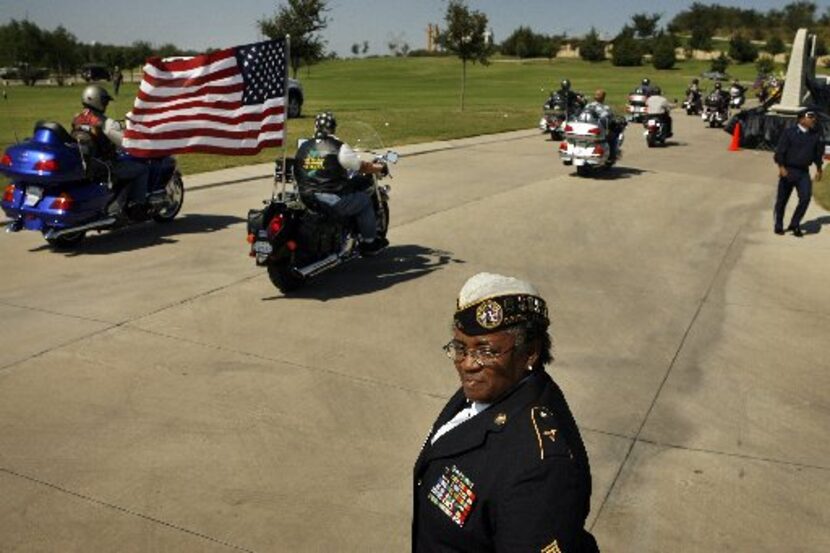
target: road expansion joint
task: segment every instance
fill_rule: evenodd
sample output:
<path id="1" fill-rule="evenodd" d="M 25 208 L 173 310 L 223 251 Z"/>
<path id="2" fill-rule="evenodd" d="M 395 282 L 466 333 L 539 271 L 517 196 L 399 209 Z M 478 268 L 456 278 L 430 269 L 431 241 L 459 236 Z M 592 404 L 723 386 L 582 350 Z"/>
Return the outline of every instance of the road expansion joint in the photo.
<path id="1" fill-rule="evenodd" d="M 687 326 L 672 358 L 661 382 L 657 389 L 650 405 L 646 412 L 640 425 L 616 473 L 608 490 L 599 507 L 590 529 L 594 528 L 601 516 L 604 509 L 620 478 L 622 473 L 630 458 L 636 443 L 643 441 L 640 437 L 673 370 L 696 322 L 714 287 L 720 274 L 725 266 L 731 251 L 743 229 L 743 224 L 736 231 L 729 244 L 725 249 L 704 294 L 699 301 L 694 313 Z"/>
<path id="2" fill-rule="evenodd" d="M 238 551 L 249 553 L 255 553 L 253 550 L 213 537 L 149 515 L 74 491 L 59 485 L 6 468 L 0 467 L 0 471 L 10 476 L 43 486 L 84 501 L 156 524 L 164 526 L 170 529 L 196 537 Z"/>

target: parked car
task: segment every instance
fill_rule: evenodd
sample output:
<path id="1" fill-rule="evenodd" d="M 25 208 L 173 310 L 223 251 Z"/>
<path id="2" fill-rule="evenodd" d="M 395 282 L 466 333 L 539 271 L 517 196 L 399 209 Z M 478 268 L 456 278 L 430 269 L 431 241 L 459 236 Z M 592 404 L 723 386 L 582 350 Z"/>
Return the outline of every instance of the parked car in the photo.
<path id="1" fill-rule="evenodd" d="M 81 77 L 87 82 L 106 80 L 108 82 L 111 78 L 111 74 L 109 68 L 102 64 L 89 63 L 82 66 L 80 70 Z"/>
<path id="2" fill-rule="evenodd" d="M 302 85 L 298 80 L 289 78 L 288 81 L 288 103 L 287 110 L 289 118 L 296 118 L 300 117 L 304 100 Z"/>

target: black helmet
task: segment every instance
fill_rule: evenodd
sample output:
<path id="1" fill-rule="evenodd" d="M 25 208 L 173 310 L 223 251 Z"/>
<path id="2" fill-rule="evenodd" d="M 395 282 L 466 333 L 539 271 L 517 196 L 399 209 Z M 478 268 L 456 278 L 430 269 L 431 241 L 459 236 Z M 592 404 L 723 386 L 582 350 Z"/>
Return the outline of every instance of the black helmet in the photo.
<path id="1" fill-rule="evenodd" d="M 653 89 L 653 94 L 657 96 L 661 95 L 662 94 L 662 90 L 661 89 L 659 86 L 655 86 Z"/>
<path id="2" fill-rule="evenodd" d="M 693 84 L 699 84 L 699 80 L 698 78 L 694 78 L 692 81 Z"/>
<path id="3" fill-rule="evenodd" d="M 643 78 L 642 83 L 640 83 L 644 86 L 649 86 L 650 84 L 650 79 L 648 78 Z"/>
<path id="4" fill-rule="evenodd" d="M 561 88 L 564 90 L 570 90 L 571 84 L 569 80 L 567 79 L 563 79 L 561 82 Z"/>
<path id="5" fill-rule="evenodd" d="M 722 86 L 720 81 L 716 81 L 714 85 L 714 87 L 716 90 L 720 90 Z"/>
<path id="6" fill-rule="evenodd" d="M 315 138 L 323 138 L 336 132 L 337 123 L 335 117 L 331 111 L 320 112 L 316 117 L 314 125 L 315 133 Z"/>
<path id="7" fill-rule="evenodd" d="M 108 104 L 113 99 L 104 88 L 98 85 L 89 85 L 82 91 L 82 105 L 84 106 L 101 112 L 105 112 Z"/>

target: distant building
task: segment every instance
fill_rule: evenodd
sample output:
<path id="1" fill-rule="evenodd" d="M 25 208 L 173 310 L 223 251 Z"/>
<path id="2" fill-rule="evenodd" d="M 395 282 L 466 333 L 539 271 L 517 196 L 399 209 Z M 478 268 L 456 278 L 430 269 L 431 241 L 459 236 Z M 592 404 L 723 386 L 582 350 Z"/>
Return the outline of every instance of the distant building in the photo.
<path id="1" fill-rule="evenodd" d="M 428 24 L 426 31 L 427 35 L 427 43 L 426 50 L 429 52 L 436 52 L 441 50 L 439 43 L 440 30 L 437 24 Z"/>

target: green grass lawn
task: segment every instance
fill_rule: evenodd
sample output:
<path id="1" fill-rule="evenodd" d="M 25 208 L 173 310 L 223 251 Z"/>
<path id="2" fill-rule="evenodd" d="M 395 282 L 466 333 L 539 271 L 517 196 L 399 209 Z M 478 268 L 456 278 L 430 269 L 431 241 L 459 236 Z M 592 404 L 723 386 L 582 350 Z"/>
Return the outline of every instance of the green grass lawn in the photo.
<path id="1" fill-rule="evenodd" d="M 551 88 L 557 88 L 560 80 L 568 77 L 576 90 L 589 93 L 600 86 L 608 91 L 608 101 L 618 110 L 624 106 L 628 92 L 646 75 L 662 87 L 667 97 L 681 99 L 688 81 L 709 68 L 709 62 L 697 61 L 682 62 L 675 70 L 657 71 L 651 67 L 617 68 L 606 62 L 595 64 L 569 59 L 520 61 L 496 58 L 489 66 L 468 65 L 466 108 L 462 113 L 459 108 L 461 64 L 456 58 L 375 58 L 367 59 L 327 61 L 300 73 L 306 97 L 302 118 L 290 120 L 288 144 L 293 145 L 298 137 L 309 136 L 315 112 L 329 108 L 335 112 L 342 132 L 358 121 L 376 127 L 386 145 L 455 138 L 534 127 L 538 122 L 542 104 Z M 67 126 L 80 105 L 81 85 L 64 87 L 7 87 L 7 100 L 0 100 L 0 144 L 5 147 L 15 141 L 15 134 L 22 138 L 30 135 L 34 122 L 40 119 L 56 120 Z M 269 161 L 282 154 L 271 149 L 256 156 L 235 157 L 193 154 L 179 156 L 179 162 L 185 174 Z M 110 106 L 110 115 L 120 118 L 131 108 L 137 85 L 126 82 L 117 101 Z M 730 73 L 745 81 L 751 81 L 755 75 L 754 65 L 730 66 Z"/>

